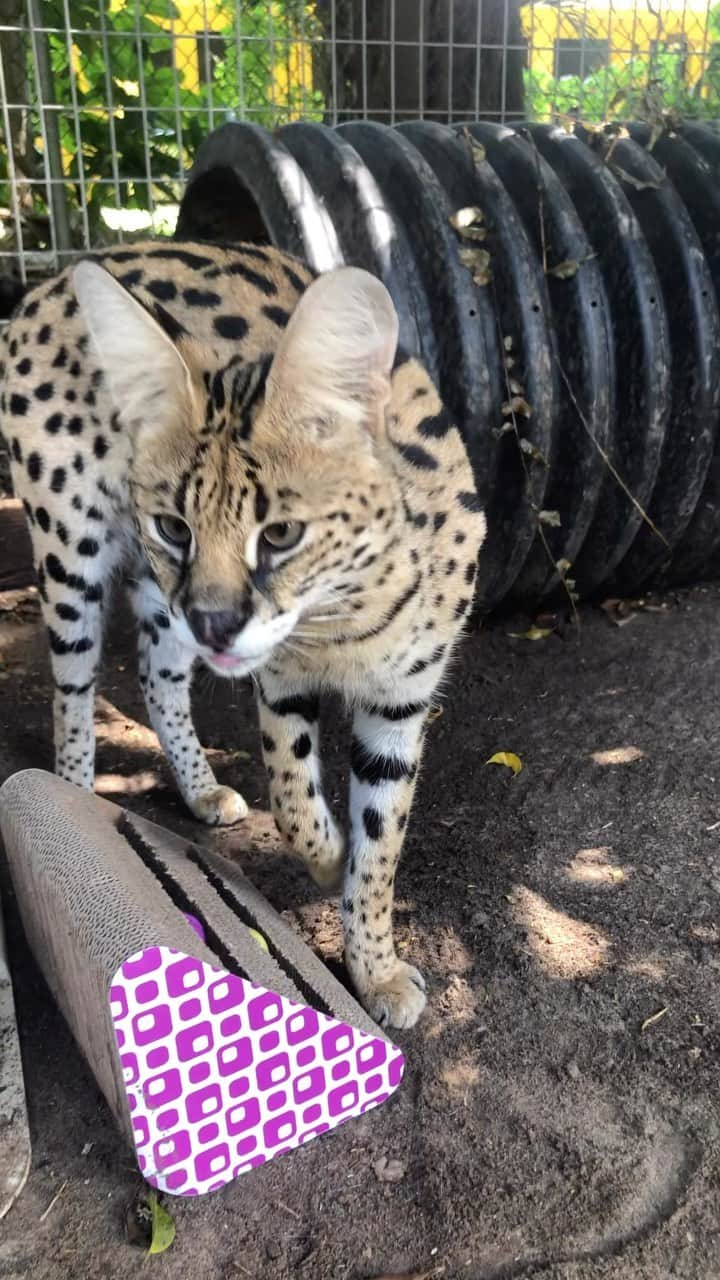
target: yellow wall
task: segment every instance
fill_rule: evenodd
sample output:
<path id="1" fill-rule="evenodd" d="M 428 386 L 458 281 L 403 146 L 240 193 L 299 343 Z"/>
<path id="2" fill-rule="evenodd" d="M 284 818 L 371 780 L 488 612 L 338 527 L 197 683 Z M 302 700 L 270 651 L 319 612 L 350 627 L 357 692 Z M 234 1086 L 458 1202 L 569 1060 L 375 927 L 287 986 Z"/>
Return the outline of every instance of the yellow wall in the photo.
<path id="1" fill-rule="evenodd" d="M 158 20 L 164 31 L 171 33 L 175 39 L 176 54 L 178 73 L 184 88 L 195 92 L 200 86 L 196 38 L 198 33 L 205 30 L 211 32 L 234 31 L 235 0 L 174 0 L 179 15 L 171 24 Z M 312 89 L 312 59 L 309 45 L 300 43 L 287 45 L 285 50 L 280 42 L 274 48 L 275 61 L 272 89 L 272 101 L 282 106 L 290 99 Z M 273 7 L 277 14 L 279 35 L 283 30 L 283 21 L 280 4 Z M 110 0 L 113 5 L 121 5 L 125 0 Z M 313 6 L 308 4 L 307 13 L 312 14 Z"/>
<path id="2" fill-rule="evenodd" d="M 558 3 L 524 3 L 521 9 L 521 20 L 529 48 L 530 65 L 534 71 L 555 75 L 555 41 L 567 39 L 576 40 L 584 35 L 591 39 L 609 40 L 611 65 L 621 65 L 634 54 L 648 55 L 655 40 L 671 41 L 674 36 L 683 36 L 689 52 L 685 63 L 685 80 L 691 86 L 702 74 L 707 55 L 706 30 L 707 0 L 675 0 L 677 7 L 658 9 L 662 16 L 661 23 L 649 10 L 649 0 L 622 1 L 624 7 L 616 8 L 612 0 L 609 6 L 585 7 L 583 0 L 565 9 Z M 236 0 L 173 0 L 178 16 L 173 20 L 156 19 L 161 31 L 173 37 L 177 70 L 182 87 L 196 92 L 200 86 L 197 36 L 204 30 L 219 33 L 233 29 Z M 312 53 L 309 41 L 290 44 L 284 49 L 279 40 L 273 51 L 275 61 L 268 105 L 284 108 L 286 118 L 296 118 L 302 114 L 303 99 L 312 92 Z M 79 51 L 73 47 L 73 60 L 81 90 L 86 88 Z M 110 12 L 122 10 L 135 0 L 109 0 Z M 309 0 L 306 10 L 310 26 L 315 14 L 314 0 Z M 278 33 L 282 31 L 281 5 L 276 1 L 273 6 L 278 16 Z"/>
<path id="3" fill-rule="evenodd" d="M 197 91 L 200 86 L 198 59 L 197 33 L 204 31 L 222 31 L 232 24 L 232 6 L 228 5 L 227 0 L 206 0 L 205 4 L 192 0 L 173 0 L 179 16 L 171 22 L 158 20 L 164 31 L 172 35 L 175 43 L 175 55 L 178 74 L 183 87 L 191 91 Z"/>

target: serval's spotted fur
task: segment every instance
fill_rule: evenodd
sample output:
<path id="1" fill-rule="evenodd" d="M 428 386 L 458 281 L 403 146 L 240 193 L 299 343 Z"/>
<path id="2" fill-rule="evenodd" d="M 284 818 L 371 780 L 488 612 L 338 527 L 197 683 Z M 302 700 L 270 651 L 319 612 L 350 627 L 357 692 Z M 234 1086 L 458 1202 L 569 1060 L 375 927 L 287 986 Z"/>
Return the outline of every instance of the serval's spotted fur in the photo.
<path id="1" fill-rule="evenodd" d="M 14 486 L 26 504 L 52 657 L 57 771 L 75 783 L 91 788 L 94 774 L 93 698 L 108 584 L 116 570 L 124 571 L 139 624 L 140 672 L 149 714 L 190 810 L 208 823 L 233 823 L 247 812 L 241 795 L 217 784 L 191 725 L 190 675 L 198 659 L 222 676 L 256 672 L 263 748 L 276 824 L 322 886 L 342 884 L 347 964 L 370 1014 L 396 1026 L 411 1026 L 426 1003 L 421 975 L 395 954 L 391 925 L 393 881 L 416 780 L 426 717 L 471 603 L 476 562 L 485 527 L 465 449 L 423 367 L 396 352 L 397 320 L 387 291 L 368 273 L 348 268 L 313 279 L 303 265 L 270 248 L 153 242 L 106 252 L 31 290 L 13 319 L 2 346 L 1 426 L 11 446 Z M 354 711 L 349 847 L 323 798 L 318 754 L 317 697 L 323 687 L 341 691 Z"/>

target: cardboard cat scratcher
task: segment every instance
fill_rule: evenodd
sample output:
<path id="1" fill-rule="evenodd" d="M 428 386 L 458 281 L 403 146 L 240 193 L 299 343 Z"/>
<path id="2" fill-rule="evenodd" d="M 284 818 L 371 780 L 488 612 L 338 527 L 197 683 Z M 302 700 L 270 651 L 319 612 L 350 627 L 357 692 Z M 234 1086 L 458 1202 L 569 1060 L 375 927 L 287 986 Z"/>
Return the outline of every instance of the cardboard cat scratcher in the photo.
<path id="1" fill-rule="evenodd" d="M 31 1147 L 19 1040 L 2 917 L 2 906 L 0 902 L 0 1220 L 6 1215 L 22 1189 L 29 1173 L 31 1158 Z"/>
<path id="2" fill-rule="evenodd" d="M 17 773 L 0 788 L 0 825 L 23 923 L 32 951 L 122 1131 L 134 1147 L 141 1172 L 151 1185 L 175 1195 L 197 1195 L 223 1187 L 228 1181 L 382 1103 L 400 1085 L 404 1057 L 233 863 L 40 770 Z"/>

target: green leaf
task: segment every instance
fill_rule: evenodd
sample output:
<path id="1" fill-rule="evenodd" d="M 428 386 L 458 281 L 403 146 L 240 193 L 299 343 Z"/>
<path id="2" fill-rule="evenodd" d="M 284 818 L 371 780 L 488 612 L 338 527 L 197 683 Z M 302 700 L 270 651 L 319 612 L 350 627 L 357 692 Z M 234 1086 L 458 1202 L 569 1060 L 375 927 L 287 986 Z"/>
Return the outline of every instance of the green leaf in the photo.
<path id="1" fill-rule="evenodd" d="M 263 950 L 269 954 L 269 947 L 266 939 L 259 931 L 248 927 L 248 931 L 260 949 Z"/>
<path id="2" fill-rule="evenodd" d="M 148 1198 L 151 1210 L 151 1239 L 148 1251 L 149 1254 L 157 1254 L 165 1252 L 173 1243 L 176 1232 L 175 1223 L 170 1213 L 159 1202 L 156 1191 L 152 1191 Z"/>
<path id="3" fill-rule="evenodd" d="M 512 752 L 501 751 L 494 753 L 486 762 L 486 766 L 491 764 L 503 766 L 509 768 L 515 777 L 522 770 L 523 766 L 522 762 L 519 756 Z"/>

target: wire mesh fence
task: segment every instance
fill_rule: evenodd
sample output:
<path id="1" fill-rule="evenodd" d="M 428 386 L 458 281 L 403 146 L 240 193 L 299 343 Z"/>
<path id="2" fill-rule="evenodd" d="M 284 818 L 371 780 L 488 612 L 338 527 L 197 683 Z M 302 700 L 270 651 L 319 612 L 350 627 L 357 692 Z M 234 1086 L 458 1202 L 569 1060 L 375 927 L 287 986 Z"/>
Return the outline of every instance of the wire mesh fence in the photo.
<path id="1" fill-rule="evenodd" d="M 185 176 L 197 146 L 212 128 L 229 120 L 249 120 L 270 128 L 299 117 L 333 124 L 357 117 L 392 123 L 417 117 L 446 121 L 581 118 L 588 122 L 634 117 L 665 123 L 677 116 L 720 118 L 720 5 L 701 0 L 449 0 L 207 0 L 0 0 L 0 272 L 26 276 L 51 270 L 74 253 L 148 232 L 171 233 Z"/>

